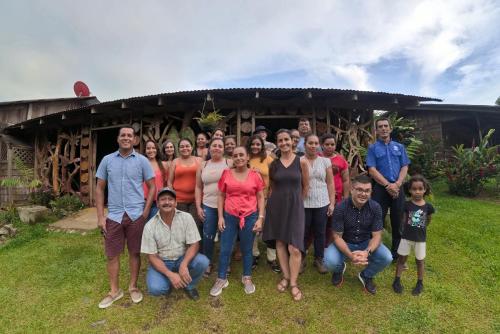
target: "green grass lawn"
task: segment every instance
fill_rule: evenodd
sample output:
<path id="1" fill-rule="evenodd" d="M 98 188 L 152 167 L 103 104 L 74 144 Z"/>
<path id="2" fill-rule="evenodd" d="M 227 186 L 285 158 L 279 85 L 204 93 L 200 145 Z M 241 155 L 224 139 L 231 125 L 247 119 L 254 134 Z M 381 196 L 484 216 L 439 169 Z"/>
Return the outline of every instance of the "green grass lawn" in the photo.
<path id="1" fill-rule="evenodd" d="M 312 266 L 312 258 L 308 258 L 308 267 L 299 282 L 306 298 L 300 302 L 294 302 L 288 293 L 280 294 L 274 289 L 279 276 L 268 269 L 263 260 L 253 276 L 258 291 L 252 295 L 245 295 L 240 282 L 241 262 L 234 262 L 229 286 L 218 299 L 209 297 L 208 293 L 214 278 L 203 280 L 199 288 L 201 299 L 197 302 L 189 301 L 182 292 L 175 292 L 168 298 L 155 298 L 148 296 L 138 305 L 132 304 L 128 295 L 107 310 L 99 310 L 97 305 L 108 289 L 104 255 L 100 235 L 96 232 L 85 235 L 46 231 L 44 225 L 23 228 L 19 236 L 0 250 L 0 333 L 62 332 L 69 333 L 99 332 L 112 333 L 303 333 L 386 333 L 399 332 L 500 333 L 500 206 L 497 201 L 465 199 L 450 196 L 438 188 L 433 203 L 438 210 L 428 231 L 428 254 L 426 266 L 425 291 L 420 297 L 413 297 L 410 292 L 416 281 L 416 271 L 413 261 L 409 262 L 410 269 L 403 274 L 404 295 L 393 294 L 391 287 L 394 271 L 393 265 L 376 277 L 378 291 L 375 296 L 364 293 L 357 278 L 358 269 L 348 264 L 344 285 L 339 289 L 330 285 L 330 275 L 319 275 Z M 127 259 L 124 255 L 121 279 L 123 289 L 127 286 Z M 144 264 L 139 284 L 145 290 Z"/>

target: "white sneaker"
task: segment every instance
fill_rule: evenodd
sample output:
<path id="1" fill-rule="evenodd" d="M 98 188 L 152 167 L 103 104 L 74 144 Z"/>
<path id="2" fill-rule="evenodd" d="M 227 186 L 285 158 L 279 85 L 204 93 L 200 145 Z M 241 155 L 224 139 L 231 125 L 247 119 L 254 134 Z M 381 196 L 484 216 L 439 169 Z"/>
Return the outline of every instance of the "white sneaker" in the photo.
<path id="1" fill-rule="evenodd" d="M 251 294 L 255 292 L 256 288 L 252 281 L 252 280 L 251 276 L 243 276 L 242 278 L 242 282 L 244 286 L 244 290 L 246 294 Z"/>
<path id="2" fill-rule="evenodd" d="M 210 291 L 210 295 L 214 297 L 219 296 L 224 288 L 228 287 L 229 283 L 227 279 L 223 279 L 217 278 L 213 286 Z"/>

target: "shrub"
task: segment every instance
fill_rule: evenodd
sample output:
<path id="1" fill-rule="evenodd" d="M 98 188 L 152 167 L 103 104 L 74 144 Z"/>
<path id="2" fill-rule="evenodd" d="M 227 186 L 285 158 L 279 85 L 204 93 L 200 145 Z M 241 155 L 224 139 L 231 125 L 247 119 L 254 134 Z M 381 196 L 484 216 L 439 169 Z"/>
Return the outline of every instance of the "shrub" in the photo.
<path id="1" fill-rule="evenodd" d="M 463 144 L 453 147 L 454 153 L 452 157 L 446 164 L 444 168 L 444 173 L 446 177 L 450 193 L 462 196 L 477 196 L 482 189 L 488 178 L 499 175 L 500 170 L 499 166 L 500 162 L 500 156 L 498 152 L 498 145 L 494 146 L 488 147 L 488 142 L 495 130 L 490 128 L 486 136 L 483 137 L 478 146 L 471 148 L 464 148 Z"/>
<path id="2" fill-rule="evenodd" d="M 0 213 L 0 226 L 8 224 L 16 224 L 20 222 L 20 219 L 15 208 L 16 207 L 10 207 L 6 209 L 8 210 L 1 210 Z"/>
<path id="3" fill-rule="evenodd" d="M 50 207 L 54 213 L 59 217 L 63 217 L 80 210 L 86 207 L 79 197 L 75 195 L 71 195 L 67 194 L 50 201 Z"/>
<path id="4" fill-rule="evenodd" d="M 48 189 L 39 189 L 35 191 L 30 194 L 30 200 L 32 204 L 40 205 L 48 207 L 50 206 L 50 202 L 54 200 L 55 198 L 52 191 L 51 190 L 47 188 Z"/>
<path id="5" fill-rule="evenodd" d="M 438 155 L 441 149 L 441 143 L 439 140 L 432 138 L 424 138 L 421 145 L 418 148 L 414 155 L 413 159 L 411 159 L 410 172 L 411 175 L 416 174 L 420 174 L 424 175 L 428 179 L 434 179 L 442 175 L 443 161 L 438 159 Z"/>

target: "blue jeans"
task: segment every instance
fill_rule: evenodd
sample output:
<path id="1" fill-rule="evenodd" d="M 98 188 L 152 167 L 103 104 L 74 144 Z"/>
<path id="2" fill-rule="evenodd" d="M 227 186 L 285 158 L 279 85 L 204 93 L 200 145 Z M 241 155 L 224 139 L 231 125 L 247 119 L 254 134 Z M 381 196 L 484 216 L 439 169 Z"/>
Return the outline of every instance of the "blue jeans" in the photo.
<path id="1" fill-rule="evenodd" d="M 218 277 L 222 279 L 226 279 L 227 269 L 230 263 L 231 255 L 237 236 L 240 238 L 240 246 L 242 254 L 243 270 L 243 276 L 251 276 L 253 259 L 252 251 L 255 234 L 252 230 L 258 217 L 258 213 L 254 212 L 245 218 L 245 224 L 243 229 L 239 229 L 239 218 L 224 212 L 225 229 L 220 236 L 220 253 L 219 260 Z"/>
<path id="2" fill-rule="evenodd" d="M 147 272 L 146 279 L 148 290 L 151 295 L 157 296 L 167 294 L 171 288 L 171 282 L 166 276 L 156 270 L 153 266 L 149 265 Z M 192 280 L 185 289 L 190 290 L 194 289 L 197 285 L 209 264 L 209 260 L 203 254 L 197 254 L 191 261 L 188 266 L 189 272 Z M 165 265 L 170 271 L 177 272 L 184 256 L 182 256 L 176 260 L 164 260 Z"/>
<path id="3" fill-rule="evenodd" d="M 203 237 L 202 248 L 202 253 L 212 262 L 213 258 L 214 248 L 214 239 L 217 231 L 218 223 L 218 209 L 209 207 L 203 204 L 202 206 L 205 216 L 205 220 L 203 223 L 203 232 L 202 239 Z"/>
<path id="4" fill-rule="evenodd" d="M 373 278 L 378 273 L 391 264 L 392 260 L 392 255 L 388 248 L 381 243 L 377 249 L 368 257 L 368 264 L 362 273 L 366 278 Z M 343 269 L 343 264 L 346 258 L 346 257 L 332 242 L 325 252 L 324 263 L 327 269 L 331 272 L 341 272 Z M 351 251 L 364 250 L 368 247 L 369 239 L 360 243 L 354 244 L 345 242 Z"/>

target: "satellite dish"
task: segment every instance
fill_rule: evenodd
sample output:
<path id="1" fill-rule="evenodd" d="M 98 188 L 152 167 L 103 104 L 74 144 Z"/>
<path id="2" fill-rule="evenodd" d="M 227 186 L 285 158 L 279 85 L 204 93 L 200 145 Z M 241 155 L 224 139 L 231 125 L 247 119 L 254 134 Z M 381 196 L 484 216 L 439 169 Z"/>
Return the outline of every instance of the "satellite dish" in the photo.
<path id="1" fill-rule="evenodd" d="M 74 93 L 75 93 L 77 97 L 86 97 L 90 96 L 90 91 L 88 87 L 85 83 L 81 81 L 77 81 L 74 85 Z"/>

